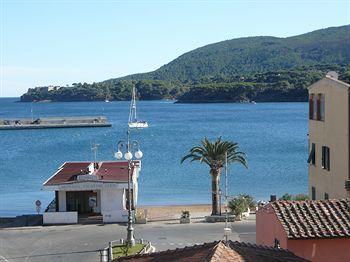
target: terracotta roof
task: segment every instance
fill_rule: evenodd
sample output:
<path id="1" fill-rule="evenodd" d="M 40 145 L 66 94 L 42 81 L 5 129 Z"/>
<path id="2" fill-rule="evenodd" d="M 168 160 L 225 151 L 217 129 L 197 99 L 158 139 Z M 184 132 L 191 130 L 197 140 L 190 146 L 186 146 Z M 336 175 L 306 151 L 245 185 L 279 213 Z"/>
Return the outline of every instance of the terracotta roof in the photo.
<path id="1" fill-rule="evenodd" d="M 109 162 L 99 162 L 97 168 L 90 174 L 98 176 L 98 182 L 128 182 L 128 161 L 111 161 Z M 48 186 L 61 184 L 68 183 L 77 182 L 77 176 L 82 175 L 88 174 L 88 167 L 94 162 L 66 162 L 59 168 L 57 172 L 44 183 L 44 186 Z M 139 161 L 135 161 L 136 163 Z"/>
<path id="2" fill-rule="evenodd" d="M 269 204 L 273 207 L 273 209 L 282 225 L 289 239 L 325 238 L 350 238 L 350 199 L 340 199 L 338 200 L 329 200 L 307 201 L 276 201 Z"/>
<path id="3" fill-rule="evenodd" d="M 245 261 L 250 262 L 256 261 L 267 262 L 280 262 L 284 261 L 288 262 L 295 261 L 307 261 L 286 250 L 273 248 L 238 242 L 229 241 L 229 246 L 226 246 L 223 241 L 216 241 L 218 242 L 207 243 L 200 245 L 196 245 L 178 249 L 147 254 L 122 257 L 112 261 L 138 261 L 145 262 L 149 261 L 160 262 L 166 261 L 199 262 L 205 261 L 216 262 L 224 262 L 228 261 L 241 262 Z"/>

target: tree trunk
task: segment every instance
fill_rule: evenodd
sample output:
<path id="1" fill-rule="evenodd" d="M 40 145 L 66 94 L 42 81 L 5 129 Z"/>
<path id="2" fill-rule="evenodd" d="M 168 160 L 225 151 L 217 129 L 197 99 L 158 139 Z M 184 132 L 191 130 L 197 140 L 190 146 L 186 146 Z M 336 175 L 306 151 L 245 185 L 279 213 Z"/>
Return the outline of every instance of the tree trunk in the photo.
<path id="1" fill-rule="evenodd" d="M 212 179 L 212 215 L 219 215 L 220 213 L 219 200 L 220 202 L 219 190 L 219 186 L 221 169 L 211 169 L 210 172 Z"/>

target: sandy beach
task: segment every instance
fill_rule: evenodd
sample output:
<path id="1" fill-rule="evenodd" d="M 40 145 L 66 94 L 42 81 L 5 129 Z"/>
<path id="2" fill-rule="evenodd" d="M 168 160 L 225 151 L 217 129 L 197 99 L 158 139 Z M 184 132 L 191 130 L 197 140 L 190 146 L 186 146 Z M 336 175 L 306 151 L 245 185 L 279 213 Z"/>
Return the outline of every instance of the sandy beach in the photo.
<path id="1" fill-rule="evenodd" d="M 194 205 L 181 205 L 147 206 L 140 206 L 139 209 L 144 209 L 147 214 L 148 221 L 157 221 L 166 220 L 179 219 L 183 210 L 191 211 L 190 212 L 192 218 L 203 217 L 211 214 L 211 204 L 196 204 Z"/>

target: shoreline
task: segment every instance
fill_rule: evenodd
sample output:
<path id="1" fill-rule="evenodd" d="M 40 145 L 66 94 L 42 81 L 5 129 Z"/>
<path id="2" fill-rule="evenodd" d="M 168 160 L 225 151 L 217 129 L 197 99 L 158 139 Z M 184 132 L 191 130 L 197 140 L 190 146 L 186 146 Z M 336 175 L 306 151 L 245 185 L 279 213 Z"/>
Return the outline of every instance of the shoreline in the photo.
<path id="1" fill-rule="evenodd" d="M 136 209 L 146 210 L 148 218 L 152 220 L 152 221 L 156 220 L 167 219 L 175 219 L 180 218 L 182 211 L 186 210 L 190 211 L 192 217 L 199 217 L 205 214 L 209 215 L 211 211 L 211 204 L 205 203 L 201 204 L 197 204 L 175 204 L 153 205 L 141 205 L 136 207 Z M 25 212 L 27 213 L 23 213 L 16 215 L 0 215 L 0 219 L 9 219 L 29 215 L 36 215 L 36 213 L 29 213 Z M 224 205 L 221 206 L 224 208 Z"/>

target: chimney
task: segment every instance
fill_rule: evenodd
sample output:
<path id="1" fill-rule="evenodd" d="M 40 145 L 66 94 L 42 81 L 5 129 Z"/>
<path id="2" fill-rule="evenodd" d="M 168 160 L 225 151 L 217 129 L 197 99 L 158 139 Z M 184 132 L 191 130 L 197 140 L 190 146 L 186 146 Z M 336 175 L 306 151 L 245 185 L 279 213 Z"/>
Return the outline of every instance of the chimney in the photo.
<path id="1" fill-rule="evenodd" d="M 333 78 L 334 79 L 338 79 L 338 73 L 334 71 L 329 71 L 328 73 L 327 71 L 326 77 Z"/>
<path id="2" fill-rule="evenodd" d="M 275 202 L 277 199 L 276 195 L 270 195 L 270 201 L 268 202 Z"/>

